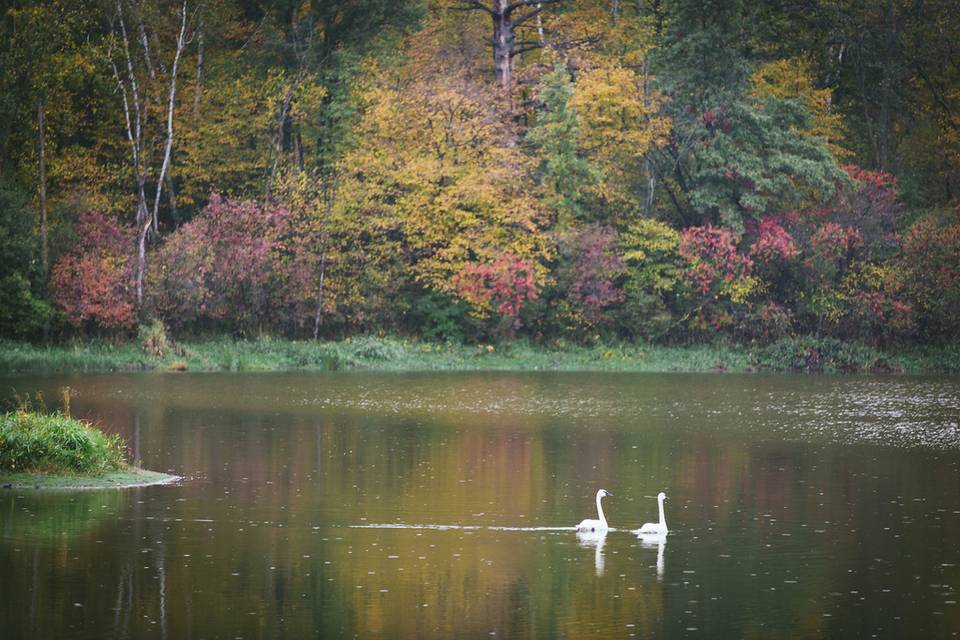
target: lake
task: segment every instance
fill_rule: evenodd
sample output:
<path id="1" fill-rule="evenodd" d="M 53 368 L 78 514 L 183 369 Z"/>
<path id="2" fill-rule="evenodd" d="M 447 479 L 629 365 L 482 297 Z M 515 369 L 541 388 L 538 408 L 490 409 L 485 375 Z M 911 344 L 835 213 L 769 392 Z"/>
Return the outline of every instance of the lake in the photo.
<path id="1" fill-rule="evenodd" d="M 72 412 L 123 435 L 142 466 L 184 476 L 181 484 L 117 491 L 61 492 L 0 489 L 0 634 L 4 638 L 582 638 L 679 638 L 958 637 L 960 623 L 960 380 L 953 378 L 703 374 L 500 373 L 384 374 L 377 373 L 147 374 L 0 377 L 0 396 L 40 392 L 53 407 L 63 385 L 73 388 Z M 583 518 L 596 518 L 594 496 L 601 487 L 615 494 L 602 503 L 613 530 L 603 537 L 580 539 L 571 528 Z M 667 540 L 640 540 L 631 530 L 657 518 L 656 493 L 666 492 Z"/>

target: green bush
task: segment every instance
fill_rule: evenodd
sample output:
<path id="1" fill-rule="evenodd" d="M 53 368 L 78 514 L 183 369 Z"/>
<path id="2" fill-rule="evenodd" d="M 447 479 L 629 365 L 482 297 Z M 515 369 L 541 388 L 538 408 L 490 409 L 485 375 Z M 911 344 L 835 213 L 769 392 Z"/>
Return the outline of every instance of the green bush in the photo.
<path id="1" fill-rule="evenodd" d="M 766 369 L 833 373 L 840 372 L 892 371 L 900 368 L 882 351 L 863 344 L 825 337 L 805 336 L 781 340 L 760 349 L 756 355 L 756 365 Z"/>
<path id="2" fill-rule="evenodd" d="M 87 423 L 69 417 L 59 413 L 47 414 L 20 410 L 0 415 L 0 471 L 53 473 L 78 472 L 96 475 L 120 468 L 124 465 L 124 443 L 118 435 L 108 436 Z"/>

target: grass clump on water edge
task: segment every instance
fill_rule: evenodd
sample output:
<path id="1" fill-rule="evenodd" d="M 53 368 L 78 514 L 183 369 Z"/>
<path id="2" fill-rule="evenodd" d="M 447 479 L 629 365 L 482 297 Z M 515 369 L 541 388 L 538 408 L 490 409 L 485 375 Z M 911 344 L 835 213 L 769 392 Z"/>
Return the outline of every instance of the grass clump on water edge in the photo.
<path id="1" fill-rule="evenodd" d="M 72 418 L 60 412 L 46 414 L 22 409 L 0 414 L 0 473 L 74 474 L 99 475 L 126 468 L 124 457 L 125 444 L 119 435 L 108 436 L 89 423 Z"/>

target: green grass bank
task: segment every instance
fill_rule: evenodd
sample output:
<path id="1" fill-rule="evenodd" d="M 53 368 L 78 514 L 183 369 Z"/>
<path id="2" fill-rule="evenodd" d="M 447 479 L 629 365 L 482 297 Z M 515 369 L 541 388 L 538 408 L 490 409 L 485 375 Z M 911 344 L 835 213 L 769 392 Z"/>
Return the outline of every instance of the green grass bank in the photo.
<path id="1" fill-rule="evenodd" d="M 559 343 L 545 346 L 516 341 L 474 345 L 434 343 L 391 337 L 361 337 L 337 341 L 295 341 L 267 337 L 251 340 L 216 339 L 179 343 L 160 341 L 113 343 L 95 341 L 58 346 L 40 346 L 19 342 L 0 342 L 0 372 L 184 371 L 380 370 L 384 371 L 475 370 L 630 371 L 645 372 L 772 371 L 798 371 L 832 373 L 960 373 L 960 344 L 941 346 L 908 346 L 882 350 L 871 346 L 832 339 L 809 337 L 793 338 L 762 346 L 722 343 L 676 346 L 649 344 L 614 344 L 587 346 Z"/>
<path id="2" fill-rule="evenodd" d="M 75 419 L 61 413 L 40 413 L 22 409 L 0 415 L 0 487 L 7 488 L 31 487 L 72 489 L 89 488 L 113 488 L 146 485 L 172 481 L 174 477 L 162 473 L 147 471 L 128 465 L 124 459 L 125 443 L 118 435 L 108 436 L 89 423 Z"/>

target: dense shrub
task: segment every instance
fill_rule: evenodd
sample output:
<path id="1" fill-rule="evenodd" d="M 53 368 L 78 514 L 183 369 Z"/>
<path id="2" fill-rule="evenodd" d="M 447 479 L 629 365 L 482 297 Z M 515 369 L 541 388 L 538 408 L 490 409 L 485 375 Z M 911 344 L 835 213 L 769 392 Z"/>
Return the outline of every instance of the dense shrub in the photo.
<path id="1" fill-rule="evenodd" d="M 465 265 L 453 280 L 453 288 L 457 295 L 472 306 L 479 315 L 485 316 L 493 312 L 500 316 L 500 331 L 510 334 L 519 327 L 519 314 L 528 302 L 536 299 L 539 294 L 533 265 L 527 261 L 512 253 L 505 253 L 491 262 Z"/>
<path id="2" fill-rule="evenodd" d="M 641 219 L 628 227 L 621 237 L 626 276 L 624 287 L 625 297 L 624 320 L 628 334 L 649 339 L 661 336 L 670 329 L 674 317 L 671 310 L 682 272 L 684 260 L 679 251 L 681 241 L 680 234 L 665 223 L 651 219 Z"/>
<path id="3" fill-rule="evenodd" d="M 135 232 L 133 228 L 99 212 L 87 212 L 79 219 L 76 229 L 78 240 L 71 251 L 59 259 L 53 268 L 51 282 L 54 302 L 60 307 L 71 324 L 80 328 L 98 328 L 110 330 L 129 330 L 136 326 L 136 308 L 133 281 Z"/>
<path id="4" fill-rule="evenodd" d="M 748 256 L 740 254 L 737 250 L 738 237 L 729 229 L 710 226 L 686 228 L 681 234 L 680 253 L 686 260 L 686 266 L 683 276 L 683 305 L 690 318 L 690 327 L 696 331 L 714 331 L 733 326 L 746 311 L 748 298 L 756 291 L 759 282 L 752 275 L 753 262 Z"/>
<path id="5" fill-rule="evenodd" d="M 584 331 L 589 331 L 610 326 L 614 321 L 612 310 L 624 300 L 624 293 L 620 285 L 626 272 L 623 260 L 619 254 L 618 237 L 614 228 L 596 225 L 590 225 L 581 228 L 565 237 L 560 244 L 562 263 L 558 275 L 558 283 L 567 308 L 572 326 Z"/>
<path id="6" fill-rule="evenodd" d="M 237 202 L 224 199 L 215 194 L 206 208 L 193 221 L 184 225 L 167 238 L 154 257 L 154 263 L 148 274 L 148 305 L 151 312 L 172 327 L 179 329 L 201 325 L 221 326 L 243 330 L 254 328 L 268 319 L 270 288 L 276 268 L 273 251 L 279 231 L 291 214 L 284 208 L 263 209 L 252 201 Z"/>
<path id="7" fill-rule="evenodd" d="M 915 306 L 917 324 L 923 336 L 931 340 L 960 334 L 960 220 L 943 226 L 930 220 L 921 220 L 904 235 L 900 265 L 906 294 Z"/>
<path id="8" fill-rule="evenodd" d="M 39 247 L 33 235 L 35 216 L 22 193 L 0 185 L 0 336 L 24 338 L 37 334 L 51 317 L 52 310 L 49 304 L 41 295 L 42 270 L 39 258 Z"/>

